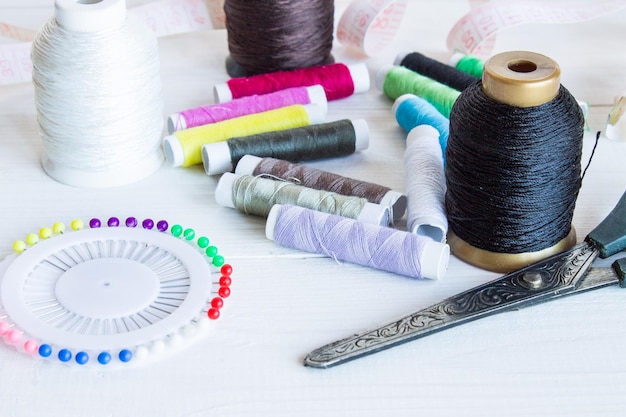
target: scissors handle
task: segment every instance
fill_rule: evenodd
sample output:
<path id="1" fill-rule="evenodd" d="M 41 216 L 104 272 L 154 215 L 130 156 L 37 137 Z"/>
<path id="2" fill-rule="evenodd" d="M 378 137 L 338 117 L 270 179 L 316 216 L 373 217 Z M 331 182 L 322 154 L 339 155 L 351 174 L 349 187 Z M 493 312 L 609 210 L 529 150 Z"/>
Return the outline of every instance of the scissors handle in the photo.
<path id="1" fill-rule="evenodd" d="M 586 240 L 598 250 L 600 258 L 606 258 L 626 249 L 626 191 L 620 199 L 616 206 L 602 222 L 587 235 Z"/>

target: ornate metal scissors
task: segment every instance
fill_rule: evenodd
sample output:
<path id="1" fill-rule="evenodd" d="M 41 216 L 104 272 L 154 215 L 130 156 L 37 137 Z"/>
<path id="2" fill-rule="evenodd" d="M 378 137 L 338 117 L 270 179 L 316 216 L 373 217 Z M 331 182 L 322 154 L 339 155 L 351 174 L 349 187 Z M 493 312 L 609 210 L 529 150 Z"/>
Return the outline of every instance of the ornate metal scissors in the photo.
<path id="1" fill-rule="evenodd" d="M 626 288 L 626 257 L 616 260 L 610 268 L 591 267 L 597 257 L 606 258 L 626 249 L 626 193 L 624 193 L 614 209 L 581 243 L 568 250 L 505 275 L 500 278 L 451 297 L 443 301 L 376 328 L 359 333 L 316 349 L 304 358 L 304 364 L 311 367 L 328 368 L 352 360 L 456 326 L 498 313 L 548 301 L 561 297 L 616 284 Z"/>

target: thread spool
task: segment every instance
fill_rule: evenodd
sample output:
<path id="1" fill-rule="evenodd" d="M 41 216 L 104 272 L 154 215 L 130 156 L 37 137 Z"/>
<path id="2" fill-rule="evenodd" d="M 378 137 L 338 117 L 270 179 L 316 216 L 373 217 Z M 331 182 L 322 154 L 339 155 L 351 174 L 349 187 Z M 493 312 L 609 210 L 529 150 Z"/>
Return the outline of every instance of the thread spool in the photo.
<path id="1" fill-rule="evenodd" d="M 202 147 L 202 160 L 207 175 L 213 175 L 233 171 L 245 155 L 269 156 L 294 162 L 344 156 L 366 149 L 369 145 L 369 129 L 367 123 L 362 119 L 352 120 L 341 120 L 279 131 L 228 139 L 227 141 L 208 144 Z"/>
<path id="2" fill-rule="evenodd" d="M 571 221 L 580 183 L 582 141 L 584 130 L 584 118 L 576 101 L 560 83 L 560 68 L 553 60 L 542 55 L 523 51 L 514 51 L 497 55 L 486 61 L 482 82 L 465 89 L 455 104 L 450 120 L 450 135 L 448 143 L 446 171 L 447 189 L 445 202 L 450 227 L 448 240 L 454 254 L 467 262 L 486 269 L 501 272 L 512 271 L 573 246 L 577 240 Z"/>
<path id="3" fill-rule="evenodd" d="M 233 137 L 247 136 L 259 133 L 288 129 L 322 122 L 325 116 L 323 110 L 315 104 L 307 105 L 294 105 L 226 120 L 217 123 L 195 127 L 174 133 L 164 138 L 163 146 L 168 163 L 174 167 L 181 166 L 186 167 L 202 163 L 202 147 L 207 144 L 226 140 Z"/>
<path id="4" fill-rule="evenodd" d="M 403 231 L 364 223 L 334 215 L 291 205 L 276 205 L 271 209 L 266 222 L 266 236 L 280 245 L 312 253 L 322 254 L 336 260 L 349 262 L 414 278 L 440 279 L 444 276 L 449 258 L 449 245 L 436 242 L 428 238 Z"/>
<path id="5" fill-rule="evenodd" d="M 407 79 L 413 79 L 416 83 L 416 87 L 405 87 L 400 86 L 400 89 L 390 94 L 391 98 L 404 90 L 402 89 L 413 91 L 413 93 L 408 93 L 396 98 L 394 102 L 396 118 L 400 125 L 408 132 L 414 127 L 420 124 L 426 124 L 431 125 L 439 130 L 442 149 L 445 150 L 449 129 L 447 125 L 449 124 L 448 117 L 454 102 L 458 97 L 458 93 L 445 90 L 444 84 L 428 77 L 424 80 L 423 78 L 409 74 Z M 588 110 L 588 104 L 579 100 L 578 103 L 586 117 Z M 476 58 L 468 58 L 470 65 L 477 65 L 477 63 L 483 63 Z M 410 96 L 410 105 L 402 105 L 402 102 Z M 393 79 L 391 88 L 398 88 L 393 85 L 399 81 Z M 399 111 L 396 109 L 402 106 L 403 109 Z M 482 74 L 482 64 L 479 73 Z"/>
<path id="6" fill-rule="evenodd" d="M 445 85 L 401 66 L 383 66 L 377 74 L 375 81 L 376 87 L 392 100 L 395 100 L 405 94 L 412 94 L 423 98 L 433 105 L 444 117 L 449 118 L 452 107 L 460 94 L 459 91 Z"/>
<path id="7" fill-rule="evenodd" d="M 318 85 L 307 87 L 295 87 L 267 94 L 239 98 L 229 102 L 197 107 L 173 114 L 168 117 L 168 130 L 170 134 L 177 131 L 247 115 L 266 111 L 297 104 L 318 104 L 326 114 L 327 109 L 327 101 L 323 88 Z"/>
<path id="8" fill-rule="evenodd" d="M 400 52 L 394 61 L 394 65 L 402 66 L 450 87 L 457 90 L 461 91 L 471 84 L 478 81 L 481 76 L 475 76 L 457 69 L 449 65 L 440 62 L 417 52 Z"/>
<path id="9" fill-rule="evenodd" d="M 407 148 L 404 155 L 405 179 L 407 194 L 407 228 L 413 233 L 429 237 L 436 241 L 445 242 L 448 229 L 448 224 L 444 206 L 445 191 L 446 189 L 443 160 L 439 145 L 439 133 L 434 127 L 427 125 L 420 125 L 410 131 L 407 137 Z"/>
<path id="10" fill-rule="evenodd" d="M 38 123 L 44 147 L 42 161 L 45 172 L 54 179 L 65 184 L 82 187 L 111 187 L 130 183 L 145 178 L 159 168 L 164 158 L 159 145 L 163 124 L 163 104 L 159 71 L 158 46 L 153 33 L 139 21 L 127 15 L 124 0 L 77 1 L 71 0 L 55 0 L 55 16 L 48 20 L 38 33 L 32 45 L 33 77 Z"/>
<path id="11" fill-rule="evenodd" d="M 215 193 L 217 203 L 225 207 L 235 208 L 244 213 L 263 217 L 267 217 L 272 207 L 276 204 L 290 204 L 361 221 L 365 223 L 380 225 L 388 225 L 390 221 L 388 208 L 381 205 L 370 203 L 365 199 L 356 197 L 345 196 L 335 193 L 317 190 L 284 181 L 278 181 L 270 178 L 224 173 L 219 181 Z"/>
<path id="12" fill-rule="evenodd" d="M 397 98 L 392 107 L 392 111 L 399 125 L 408 133 L 418 126 L 423 125 L 427 125 L 431 126 L 437 130 L 439 143 L 442 153 L 442 157 L 445 164 L 445 152 L 449 135 L 449 120 L 442 115 L 438 110 L 427 101 L 412 94 L 405 94 Z"/>
<path id="13" fill-rule="evenodd" d="M 365 63 L 347 65 L 340 63 L 304 68 L 287 71 L 279 71 L 270 73 L 255 75 L 245 78 L 232 78 L 225 83 L 214 85 L 215 102 L 220 103 L 247 96 L 270 93 L 288 88 L 317 85 L 322 85 L 329 101 L 348 97 L 352 95 L 368 91 L 370 87 L 369 73 Z"/>
<path id="14" fill-rule="evenodd" d="M 470 55 L 466 55 L 459 52 L 455 52 L 451 57 L 448 64 L 461 71 L 467 73 L 474 76 L 481 79 L 484 67 L 484 61 L 477 57 Z"/>
<path id="15" fill-rule="evenodd" d="M 334 62 L 331 52 L 333 40 L 334 20 L 334 0 L 287 0 L 270 2 L 264 1 L 234 0 L 225 0 L 224 5 L 229 53 L 226 63 L 227 72 L 232 77 L 239 77 L 265 73 L 324 65 Z"/>
<path id="16" fill-rule="evenodd" d="M 322 170 L 297 164 L 282 160 L 268 157 L 264 158 L 252 155 L 245 155 L 237 165 L 235 173 L 240 175 L 267 176 L 293 182 L 309 188 L 337 193 L 343 195 L 365 198 L 369 202 L 388 207 L 392 216 L 393 220 L 398 220 L 403 216 L 406 210 L 407 200 L 406 196 L 385 186 L 346 177 Z"/>

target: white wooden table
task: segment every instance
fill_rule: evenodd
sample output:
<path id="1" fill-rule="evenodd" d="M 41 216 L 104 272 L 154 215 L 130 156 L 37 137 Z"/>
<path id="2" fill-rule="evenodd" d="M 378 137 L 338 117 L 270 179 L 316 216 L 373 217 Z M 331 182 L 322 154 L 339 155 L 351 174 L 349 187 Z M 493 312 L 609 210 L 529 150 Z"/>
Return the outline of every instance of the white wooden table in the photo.
<path id="1" fill-rule="evenodd" d="M 42 146 L 37 131 L 31 83 L 0 87 L 0 258 L 10 254 L 12 242 L 57 221 L 128 216 L 160 218 L 181 222 L 209 235 L 234 268 L 232 294 L 209 335 L 175 354 L 147 366 L 111 371 L 67 368 L 56 363 L 36 361 L 0 344 L 0 414 L 4 416 L 122 417 L 225 416 L 409 416 L 413 415 L 516 416 L 616 416 L 624 414 L 626 385 L 626 293 L 618 288 L 610 288 L 478 321 L 328 370 L 308 369 L 301 364 L 305 354 L 322 345 L 425 306 L 498 276 L 452 258 L 443 281 L 419 281 L 280 247 L 264 238 L 264 220 L 216 205 L 213 195 L 218 177 L 207 177 L 201 167 L 176 169 L 165 166 L 147 179 L 131 185 L 109 189 L 79 189 L 57 183 L 44 173 L 40 164 Z M 591 104 L 582 160 L 588 160 L 596 131 L 603 130 L 614 96 L 626 89 L 626 8 L 617 13 L 580 24 L 520 26 L 499 34 L 495 52 L 522 49 L 546 54 L 561 64 L 563 84 L 579 99 Z M 405 184 L 402 163 L 405 135 L 390 113 L 391 102 L 373 87 L 367 94 L 329 103 L 328 119 L 365 118 L 372 129 L 370 149 L 348 157 L 311 163 L 317 167 L 402 190 Z M 213 101 L 212 85 L 227 80 L 224 64 L 227 53 L 225 30 L 180 34 L 159 39 L 167 114 Z M 399 50 L 415 50 L 442 61 L 450 57 L 445 42 L 449 29 L 470 7 L 465 0 L 426 1 L 410 0 L 406 17 L 393 45 L 379 56 L 365 60 L 372 76 L 381 65 L 391 63 Z M 602 138 L 583 184 L 573 220 L 580 240 L 606 215 L 626 189 L 626 143 Z M 0 21 L 36 28 L 53 13 L 53 0 L 1 0 Z M 360 61 L 338 43 L 332 51 L 337 61 L 349 63 Z M 337 18 L 348 2 L 337 1 Z"/>

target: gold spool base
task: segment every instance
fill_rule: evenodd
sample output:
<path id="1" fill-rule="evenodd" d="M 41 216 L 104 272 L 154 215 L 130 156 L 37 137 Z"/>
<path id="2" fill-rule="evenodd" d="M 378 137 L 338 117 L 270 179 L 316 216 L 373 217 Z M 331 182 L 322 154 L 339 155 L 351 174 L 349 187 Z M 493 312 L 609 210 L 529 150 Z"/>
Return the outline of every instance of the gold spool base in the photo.
<path id="1" fill-rule="evenodd" d="M 553 246 L 536 252 L 516 253 L 499 253 L 487 251 L 473 246 L 464 241 L 450 230 L 447 237 L 449 245 L 453 254 L 460 259 L 470 264 L 486 270 L 502 273 L 512 272 L 553 255 L 569 249 L 576 244 L 576 233 L 573 226 L 568 235 L 563 239 Z"/>

